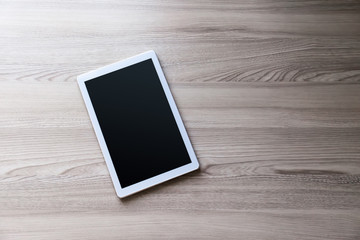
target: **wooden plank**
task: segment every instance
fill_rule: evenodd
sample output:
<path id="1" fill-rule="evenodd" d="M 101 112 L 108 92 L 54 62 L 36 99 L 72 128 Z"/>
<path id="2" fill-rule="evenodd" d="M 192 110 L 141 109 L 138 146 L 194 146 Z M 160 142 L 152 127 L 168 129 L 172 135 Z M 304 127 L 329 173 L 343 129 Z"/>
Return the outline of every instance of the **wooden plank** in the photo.
<path id="1" fill-rule="evenodd" d="M 18 0 L 1 0 L 0 5 L 1 59 L 0 70 L 0 239 L 220 239 L 360 239 L 360 31 L 360 1 L 233 1 L 114 1 L 69 1 L 43 0 L 35 2 Z M 151 49 L 157 52 L 201 165 L 200 170 L 121 200 L 116 197 L 113 187 L 75 79 L 76 75 Z"/>
<path id="2" fill-rule="evenodd" d="M 138 235 L 129 232 L 123 236 L 144 238 L 155 231 L 157 225 L 167 218 L 182 222 L 188 227 L 192 219 L 183 215 L 187 212 L 196 211 L 205 219 L 212 218 L 207 235 L 201 232 L 194 233 L 193 238 L 216 238 L 226 230 L 230 239 L 243 234 L 250 238 L 273 236 L 266 230 L 271 222 L 264 220 L 275 214 L 280 220 L 280 225 L 288 223 L 287 234 L 282 235 L 284 240 L 292 234 L 300 234 L 296 229 L 307 226 L 308 220 L 304 222 L 297 219 L 323 218 L 334 216 L 345 220 L 330 219 L 340 225 L 344 221 L 351 224 L 344 225 L 344 236 L 353 236 L 358 233 L 356 225 L 359 221 L 358 217 L 360 201 L 360 153 L 359 149 L 360 121 L 359 101 L 360 84 L 346 84 L 319 85 L 309 84 L 287 84 L 274 87 L 267 84 L 194 84 L 190 86 L 183 83 L 171 85 L 173 91 L 201 164 L 201 170 L 120 201 L 116 197 L 104 162 L 84 106 L 75 83 L 41 83 L 3 82 L 0 89 L 1 103 L 17 95 L 24 96 L 1 106 L 1 126 L 0 190 L 0 208 L 6 229 L 17 237 L 23 236 L 15 228 L 20 223 L 25 224 L 24 233 L 37 229 L 33 234 L 41 239 L 58 234 L 79 236 L 86 233 L 87 226 L 82 230 L 83 218 L 91 217 L 90 226 L 105 220 L 110 224 L 105 227 L 103 223 L 93 229 L 94 239 L 103 233 L 104 228 L 115 228 L 110 219 L 127 226 L 126 214 L 131 216 L 132 225 L 136 226 L 136 219 L 141 222 L 145 219 L 150 222 L 148 228 L 140 227 L 144 231 Z M 54 232 L 45 232 L 31 223 L 31 219 L 49 230 L 55 224 L 61 229 Z M 160 210 L 165 217 L 153 221 L 149 218 Z M 317 239 L 321 234 L 308 232 L 303 235 L 309 239 Z M 249 224 L 259 230 L 252 234 L 243 225 Z M 126 227 L 121 227 L 108 236 L 114 238 Z M 195 226 L 205 229 L 206 224 L 196 219 Z M 183 238 L 185 233 L 177 232 L 173 225 L 175 233 L 174 238 Z M 326 233 L 333 237 L 338 236 L 338 228 Z M 264 221 L 264 228 L 257 228 L 256 221 Z M 210 226 L 221 223 L 222 228 L 216 230 Z M 245 221 L 255 213 L 252 224 Z M 69 228 L 69 221 L 79 227 Z M 343 96 L 339 101 L 333 102 L 339 96 Z M 294 221 L 289 220 L 293 214 Z M 60 211 L 63 215 L 58 217 Z"/>

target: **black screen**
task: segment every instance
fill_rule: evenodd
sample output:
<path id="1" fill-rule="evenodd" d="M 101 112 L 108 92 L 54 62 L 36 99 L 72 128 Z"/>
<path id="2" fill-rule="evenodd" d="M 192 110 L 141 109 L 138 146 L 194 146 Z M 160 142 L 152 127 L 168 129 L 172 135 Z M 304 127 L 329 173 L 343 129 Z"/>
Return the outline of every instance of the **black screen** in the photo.
<path id="1" fill-rule="evenodd" d="M 86 86 L 107 146 L 120 182 L 122 187 L 126 187 L 160 174 L 187 164 L 192 162 L 191 161 L 173 115 L 155 68 L 151 59 L 144 61 L 85 82 Z"/>

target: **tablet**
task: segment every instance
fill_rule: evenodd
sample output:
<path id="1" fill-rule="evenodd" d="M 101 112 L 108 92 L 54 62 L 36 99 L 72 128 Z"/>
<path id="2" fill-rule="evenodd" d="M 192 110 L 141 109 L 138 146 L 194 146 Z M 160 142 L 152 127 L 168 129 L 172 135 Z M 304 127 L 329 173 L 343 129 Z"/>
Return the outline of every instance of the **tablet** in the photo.
<path id="1" fill-rule="evenodd" d="M 156 55 L 154 51 L 149 51 L 136 56 L 98 69 L 78 76 L 77 80 L 94 129 L 113 182 L 118 197 L 124 197 L 197 169 L 199 164 L 179 113 Z"/>

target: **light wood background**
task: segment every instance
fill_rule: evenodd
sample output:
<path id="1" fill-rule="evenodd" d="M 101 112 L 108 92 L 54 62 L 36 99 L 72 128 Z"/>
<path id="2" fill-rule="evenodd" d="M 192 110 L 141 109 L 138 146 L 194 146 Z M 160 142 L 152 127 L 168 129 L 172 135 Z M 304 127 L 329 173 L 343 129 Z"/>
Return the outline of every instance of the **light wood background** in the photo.
<path id="1" fill-rule="evenodd" d="M 275 239 L 360 239 L 360 1 L 293 1 L 259 0 L 124 1 L 52 1 L 0 0 L 0 239 Z M 123 200 L 117 199 L 76 82 L 77 75 L 151 49 L 157 52 L 200 162 L 201 170 L 158 186 Z"/>

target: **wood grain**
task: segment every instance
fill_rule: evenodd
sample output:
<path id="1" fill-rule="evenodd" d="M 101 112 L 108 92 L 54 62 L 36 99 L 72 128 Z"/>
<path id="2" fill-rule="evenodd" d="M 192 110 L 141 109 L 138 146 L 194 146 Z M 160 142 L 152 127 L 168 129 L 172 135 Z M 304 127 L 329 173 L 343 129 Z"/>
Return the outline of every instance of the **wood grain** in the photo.
<path id="1" fill-rule="evenodd" d="M 360 239 L 360 46 L 360 1 L 233 1 L 73 1 L 44 0 L 36 2 L 0 0 L 1 60 L 0 71 L 0 239 L 251 239 Z M 76 82 L 76 75 L 150 49 L 157 52 L 201 165 L 200 170 L 121 200 L 116 197 L 112 184 Z"/>

